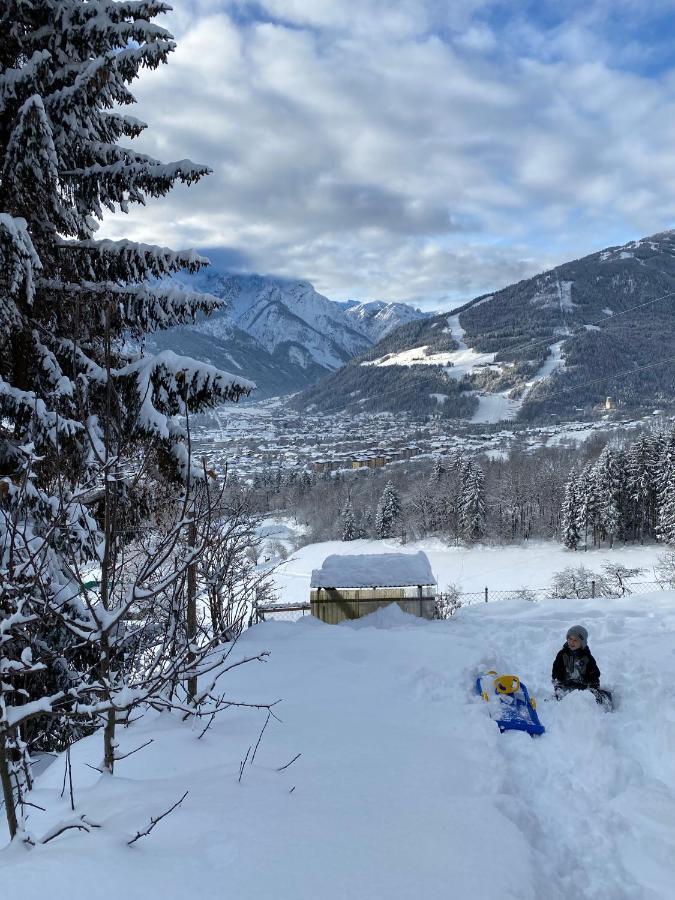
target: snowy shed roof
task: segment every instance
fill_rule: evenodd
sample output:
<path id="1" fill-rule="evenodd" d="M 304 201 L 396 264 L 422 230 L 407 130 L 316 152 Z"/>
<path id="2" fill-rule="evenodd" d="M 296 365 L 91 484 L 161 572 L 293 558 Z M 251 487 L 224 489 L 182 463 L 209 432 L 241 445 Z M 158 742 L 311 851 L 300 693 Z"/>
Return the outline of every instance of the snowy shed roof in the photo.
<path id="1" fill-rule="evenodd" d="M 321 568 L 312 571 L 311 588 L 356 588 L 399 587 L 415 585 L 430 585 L 436 583 L 428 558 L 424 552 L 420 551 L 415 553 L 396 553 L 353 555 L 330 555 L 324 561 Z"/>

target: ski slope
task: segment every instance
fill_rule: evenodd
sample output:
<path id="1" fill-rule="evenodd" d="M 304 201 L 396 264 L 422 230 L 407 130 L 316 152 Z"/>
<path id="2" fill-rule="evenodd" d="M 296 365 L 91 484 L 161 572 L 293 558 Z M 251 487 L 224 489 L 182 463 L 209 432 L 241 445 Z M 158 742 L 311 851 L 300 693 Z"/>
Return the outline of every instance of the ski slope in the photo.
<path id="1" fill-rule="evenodd" d="M 263 736 L 254 761 L 239 780 L 240 762 L 257 740 L 265 720 L 263 712 L 231 708 L 198 740 L 203 724 L 182 723 L 178 716 L 151 714 L 121 733 L 121 753 L 152 739 L 154 743 L 120 763 L 115 777 L 102 777 L 84 765 L 100 761 L 99 736 L 80 741 L 72 750 L 76 808 L 102 826 L 90 835 L 71 831 L 30 852 L 17 845 L 0 851 L 3 896 L 42 900 L 48 884 L 50 900 L 211 898 L 314 900 L 449 900 L 569 900 L 651 900 L 672 898 L 675 875 L 675 592 L 662 592 L 625 600 L 505 602 L 469 607 L 447 622 L 424 622 L 390 607 L 358 622 L 330 627 L 308 617 L 297 622 L 267 622 L 249 630 L 235 650 L 243 655 L 270 650 L 269 662 L 235 669 L 222 684 L 232 699 L 262 702 L 283 698 Z M 607 715 L 584 694 L 548 703 L 550 666 L 569 624 L 584 623 L 605 684 L 614 689 L 619 709 Z M 475 675 L 491 667 L 521 675 L 537 699 L 546 734 L 535 740 L 522 733 L 500 733 L 473 692 Z M 32 800 L 49 811 L 31 810 L 29 827 L 37 836 L 58 820 L 72 815 L 61 793 L 64 762 L 57 760 L 40 778 Z M 131 849 L 125 842 L 187 791 L 184 803 Z"/>

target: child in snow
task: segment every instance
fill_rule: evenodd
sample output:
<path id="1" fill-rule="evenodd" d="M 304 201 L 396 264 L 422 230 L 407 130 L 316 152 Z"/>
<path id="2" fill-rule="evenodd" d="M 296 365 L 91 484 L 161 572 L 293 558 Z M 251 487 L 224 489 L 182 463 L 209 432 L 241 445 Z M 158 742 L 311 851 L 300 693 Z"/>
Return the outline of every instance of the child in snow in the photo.
<path id="1" fill-rule="evenodd" d="M 553 664 L 552 675 L 556 695 L 559 699 L 571 690 L 580 690 L 591 689 L 594 693 L 599 689 L 600 673 L 596 662 L 587 645 L 588 632 L 583 626 L 575 625 L 567 630 L 566 643 L 558 653 Z"/>

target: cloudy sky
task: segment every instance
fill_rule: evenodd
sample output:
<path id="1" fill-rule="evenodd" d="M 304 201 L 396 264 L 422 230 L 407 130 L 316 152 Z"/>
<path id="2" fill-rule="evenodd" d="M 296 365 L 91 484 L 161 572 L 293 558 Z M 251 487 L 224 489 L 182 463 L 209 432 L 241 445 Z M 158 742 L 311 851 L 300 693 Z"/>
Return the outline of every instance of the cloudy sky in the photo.
<path id="1" fill-rule="evenodd" d="M 215 173 L 204 182 L 106 222 L 102 233 L 182 247 L 197 246 L 225 269 L 304 278 L 332 299 L 407 299 L 429 309 L 446 306 L 526 277 L 561 261 L 675 226 L 675 0 L 288 0 L 174 0 L 175 13 L 163 18 L 179 42 L 169 64 L 135 82 L 136 114 L 151 126 L 137 144 L 166 162 L 186 157 L 210 165 Z"/>

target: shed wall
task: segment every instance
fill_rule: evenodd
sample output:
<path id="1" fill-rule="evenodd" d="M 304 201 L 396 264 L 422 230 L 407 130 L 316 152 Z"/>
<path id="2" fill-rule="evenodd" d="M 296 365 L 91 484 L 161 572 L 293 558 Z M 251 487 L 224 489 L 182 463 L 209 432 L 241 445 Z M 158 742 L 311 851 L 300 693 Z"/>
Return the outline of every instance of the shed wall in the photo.
<path id="1" fill-rule="evenodd" d="M 435 593 L 434 586 L 422 586 L 421 590 L 415 586 L 396 588 L 360 589 L 312 589 L 310 598 L 312 614 L 322 621 L 332 625 L 342 621 L 355 619 L 369 614 L 395 601 L 404 612 L 432 620 L 435 609 Z"/>

